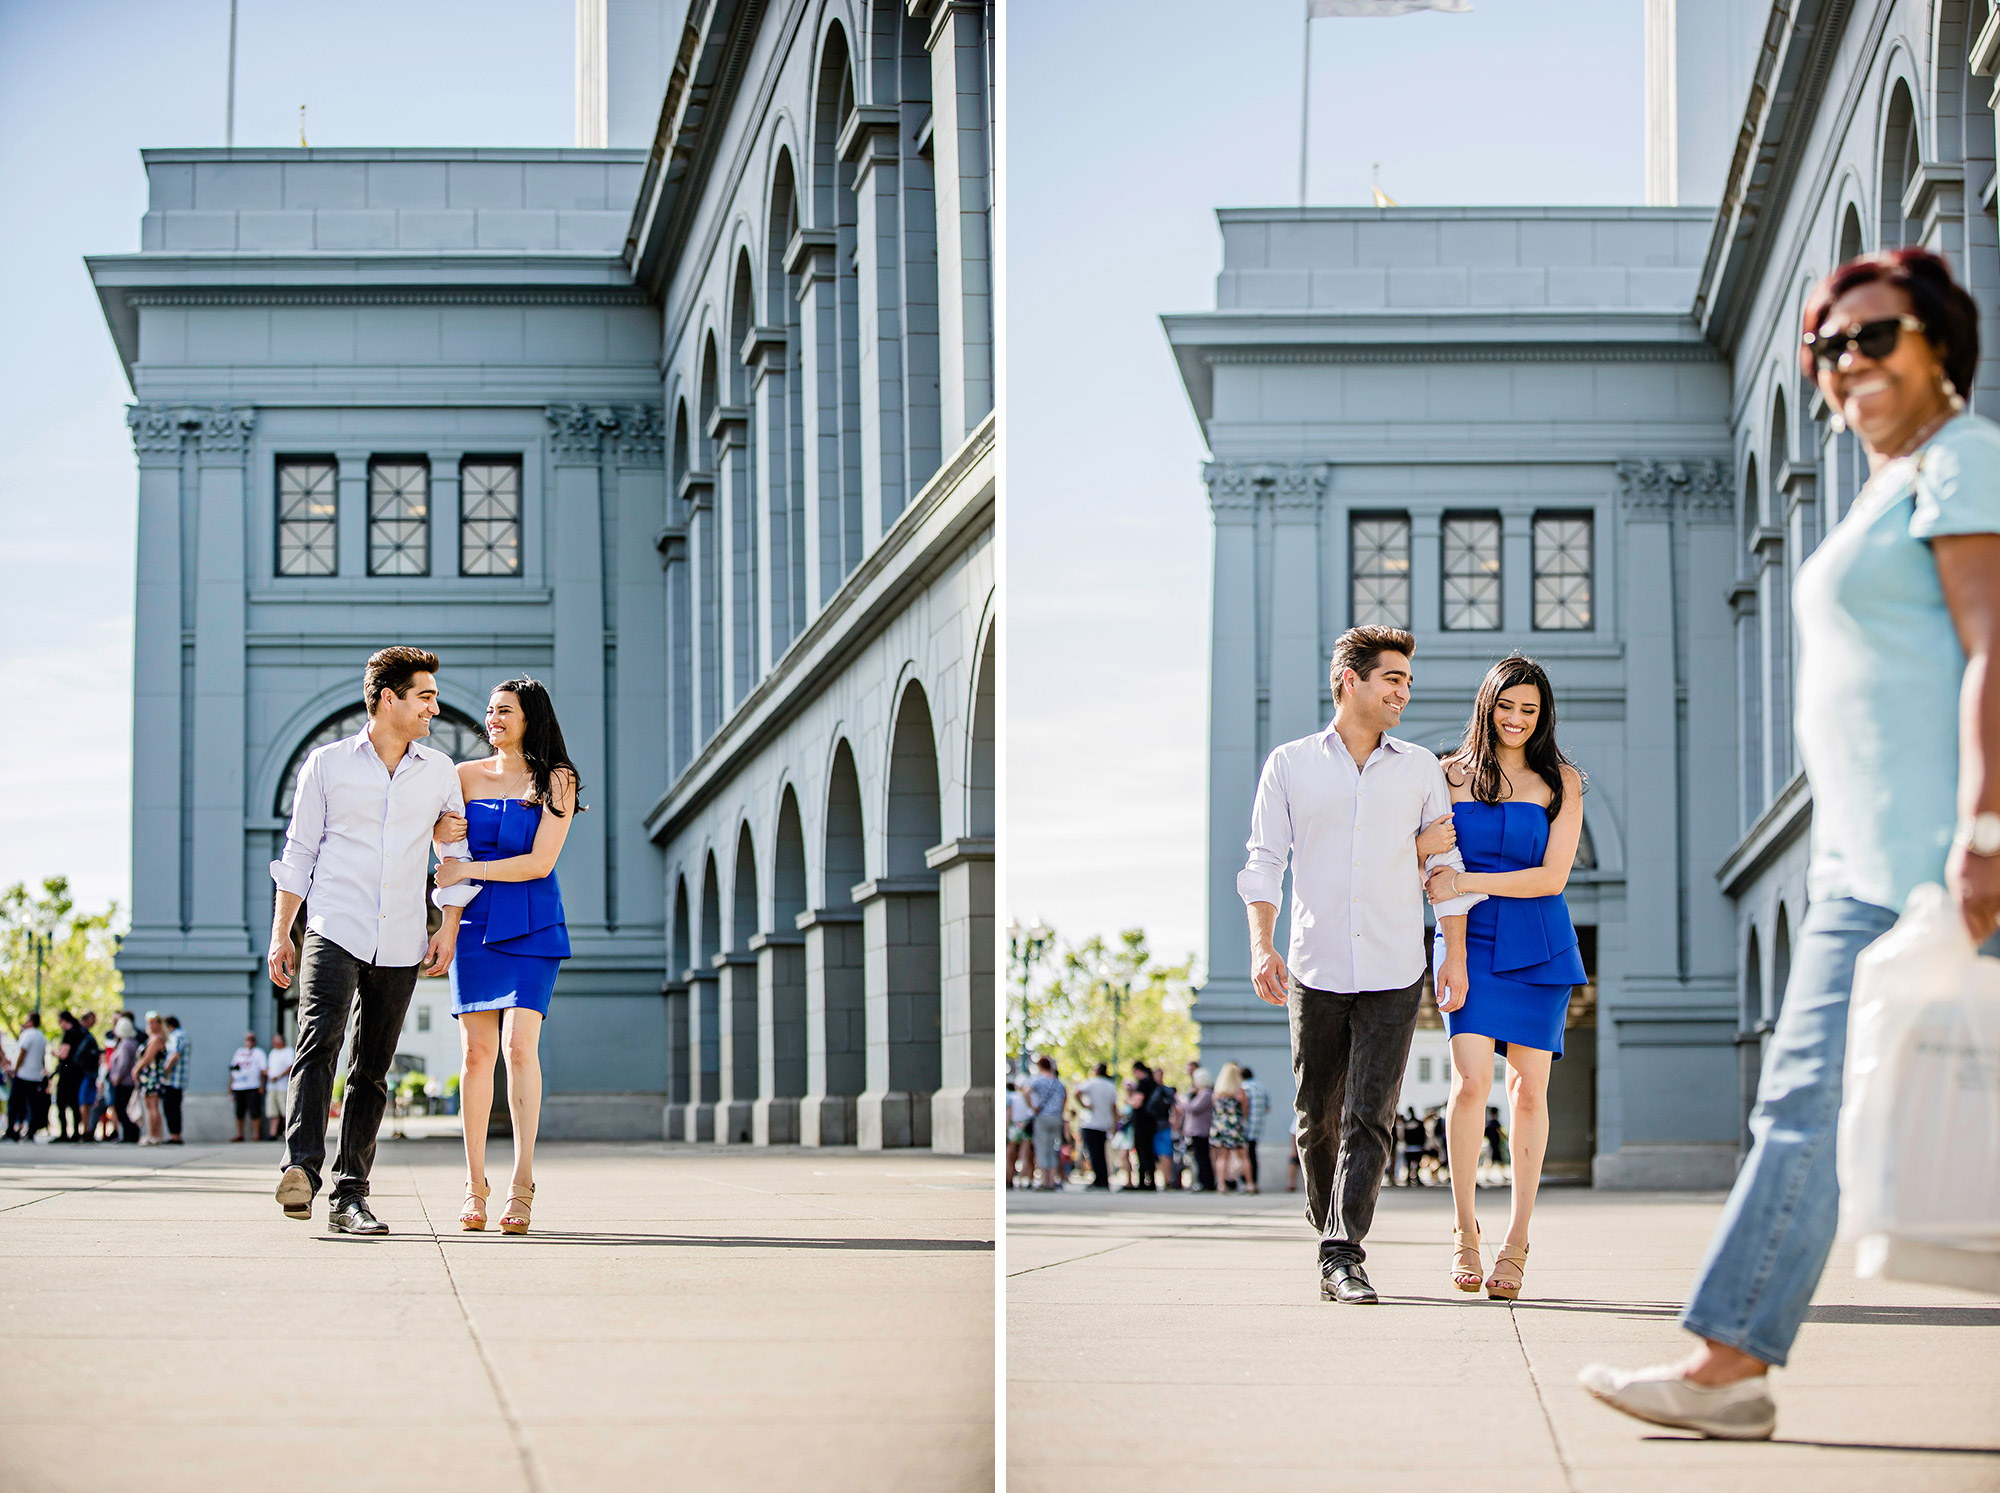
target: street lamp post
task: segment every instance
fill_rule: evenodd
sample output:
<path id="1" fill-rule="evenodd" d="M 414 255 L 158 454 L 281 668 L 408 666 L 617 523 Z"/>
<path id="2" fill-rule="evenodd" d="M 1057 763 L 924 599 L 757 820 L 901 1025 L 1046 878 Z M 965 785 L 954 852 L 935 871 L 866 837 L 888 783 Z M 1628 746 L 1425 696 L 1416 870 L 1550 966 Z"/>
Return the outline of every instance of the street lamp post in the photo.
<path id="1" fill-rule="evenodd" d="M 1009 923 L 1010 953 L 1020 969 L 1021 997 L 1021 1029 L 1020 1052 L 1022 1064 L 1027 1062 L 1031 1037 L 1029 1006 L 1033 969 L 1054 942 L 1054 933 L 1037 918 L 1033 924 L 1025 928 L 1016 921 Z"/>
<path id="2" fill-rule="evenodd" d="M 1114 1075 L 1120 1071 L 1120 1031 L 1123 1005 L 1129 998 L 1131 987 L 1129 975 L 1122 979 L 1117 978 L 1117 972 L 1108 960 L 1101 960 L 1096 973 L 1106 986 L 1112 1003 L 1113 1019 L 1113 1037 L 1111 1070 Z"/>

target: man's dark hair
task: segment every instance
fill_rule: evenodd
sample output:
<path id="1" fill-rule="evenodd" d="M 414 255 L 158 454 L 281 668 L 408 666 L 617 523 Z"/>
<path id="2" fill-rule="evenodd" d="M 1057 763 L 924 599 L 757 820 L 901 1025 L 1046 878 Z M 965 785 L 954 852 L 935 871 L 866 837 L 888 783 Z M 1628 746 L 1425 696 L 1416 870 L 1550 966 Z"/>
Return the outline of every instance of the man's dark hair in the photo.
<path id="1" fill-rule="evenodd" d="M 65 1008 L 58 1012 L 58 1021 L 65 1026 L 75 1024 L 75 1018 L 69 1010 Z"/>
<path id="2" fill-rule="evenodd" d="M 435 653 L 407 645 L 396 645 L 378 651 L 368 659 L 364 669 L 364 700 L 369 715 L 375 715 L 382 692 L 386 690 L 400 699 L 406 694 L 416 672 L 436 673 L 440 664 Z"/>
<path id="3" fill-rule="evenodd" d="M 1240 1066 L 1240 1077 L 1244 1080 L 1249 1080 L 1254 1078 L 1254 1072 L 1249 1066 Z"/>
<path id="4" fill-rule="evenodd" d="M 1844 263 L 1820 281 L 1807 298 L 1802 318 L 1802 333 L 1817 333 L 1835 302 L 1863 284 L 1880 282 L 1904 293 L 1915 316 L 1923 323 L 1925 336 L 1950 381 L 1962 396 L 1971 391 L 1979 359 L 1978 309 L 1969 293 L 1956 281 L 1946 260 L 1929 250 L 1909 247 L 1863 255 Z M 1800 346 L 1800 370 L 1808 380 L 1817 378 L 1811 347 Z"/>
<path id="5" fill-rule="evenodd" d="M 1092 1072 L 1094 1076 L 1108 1076 L 1107 1064 L 1101 1061 L 1094 1065 Z"/>
<path id="6" fill-rule="evenodd" d="M 168 1014 L 163 1017 L 164 1024 L 168 1027 L 178 1030 L 181 1025 L 176 1015 Z"/>
<path id="7" fill-rule="evenodd" d="M 39 1011 L 32 1011 L 24 1019 L 24 1026 L 37 1028 L 41 1026 L 41 1017 Z"/>
<path id="8" fill-rule="evenodd" d="M 1378 625 L 1351 627 L 1338 638 L 1333 650 L 1329 673 L 1332 692 L 1337 704 L 1342 698 L 1342 675 L 1350 668 L 1363 680 L 1372 676 L 1384 652 L 1398 652 L 1409 658 L 1415 654 L 1415 639 L 1411 633 L 1403 629 Z"/>
<path id="9" fill-rule="evenodd" d="M 1037 1059 L 1037 1067 L 1041 1070 L 1053 1073 L 1055 1069 L 1055 1064 L 1048 1056 L 1044 1055 Z"/>

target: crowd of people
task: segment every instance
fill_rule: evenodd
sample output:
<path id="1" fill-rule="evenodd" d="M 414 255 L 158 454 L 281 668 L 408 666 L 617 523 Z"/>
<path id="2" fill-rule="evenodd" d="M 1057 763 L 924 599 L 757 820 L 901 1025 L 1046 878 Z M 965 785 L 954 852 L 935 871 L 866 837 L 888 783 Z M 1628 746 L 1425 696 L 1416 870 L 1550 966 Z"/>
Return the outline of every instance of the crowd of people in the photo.
<path id="1" fill-rule="evenodd" d="M 192 1059 L 192 1042 L 173 1013 L 118 1011 L 101 1035 L 97 1011 L 73 1012 L 60 1010 L 55 1033 L 46 1032 L 40 1011 L 24 1017 L 19 1033 L 0 1045 L 0 1079 L 6 1085 L 7 1142 L 32 1142 L 45 1133 L 49 1143 L 183 1144 L 183 1101 Z M 283 1123 L 293 1052 L 280 1032 L 267 1053 L 249 1032 L 230 1061 L 231 1088 L 236 1110 L 236 1141 L 277 1138 Z"/>
<path id="2" fill-rule="evenodd" d="M 1054 1058 L 1043 1055 L 1026 1076 L 1009 1080 L 1006 1173 L 1010 1188 L 1056 1190 L 1072 1185 L 1097 1190 L 1231 1192 L 1258 1192 L 1258 1151 L 1270 1107 L 1269 1094 L 1250 1069 L 1229 1061 L 1214 1075 L 1194 1061 L 1186 1063 L 1179 1088 L 1169 1082 L 1167 1070 L 1136 1061 L 1121 1086 L 1101 1061 L 1073 1087 L 1064 1082 Z M 1420 1116 L 1412 1106 L 1396 1122 L 1397 1147 L 1383 1180 L 1393 1186 L 1450 1186 L 1445 1111 L 1435 1106 Z M 1488 1106 L 1478 1172 L 1481 1185 L 1505 1184 L 1510 1160 L 1507 1135 L 1496 1106 Z M 1292 1147 L 1285 1190 L 1297 1191 L 1300 1161 Z"/>

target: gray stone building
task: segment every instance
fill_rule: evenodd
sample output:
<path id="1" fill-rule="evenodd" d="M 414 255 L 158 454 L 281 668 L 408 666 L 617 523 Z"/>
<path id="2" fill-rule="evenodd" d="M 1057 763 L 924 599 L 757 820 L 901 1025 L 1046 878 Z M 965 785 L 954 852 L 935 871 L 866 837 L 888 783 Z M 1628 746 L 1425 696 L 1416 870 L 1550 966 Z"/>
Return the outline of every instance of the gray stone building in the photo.
<path id="1" fill-rule="evenodd" d="M 1647 206 L 1642 208 L 1225 210 L 1215 310 L 1166 318 L 1167 331 L 1214 459 L 1207 470 L 1215 529 L 1209 855 L 1209 981 L 1198 1006 L 1206 1050 L 1269 1068 L 1282 1107 L 1290 1099 L 1285 1027 L 1250 991 L 1244 914 L 1232 886 L 1263 755 L 1331 717 L 1325 662 L 1334 636 L 1354 621 L 1393 620 L 1416 632 L 1418 688 L 1401 734 L 1435 747 L 1455 739 L 1486 666 L 1517 646 L 1543 659 L 1556 685 L 1565 746 L 1590 775 L 1584 848 L 1568 896 L 1590 970 L 1552 1087 L 1552 1160 L 1609 1186 L 1724 1185 L 1734 1172 L 1764 1040 L 1781 1001 L 1800 915 L 1812 808 L 1791 735 L 1789 579 L 1858 491 L 1862 455 L 1796 368 L 1797 323 L 1808 287 L 1837 262 L 1862 250 L 1924 243 L 1949 257 L 1989 316 L 2000 306 L 1993 101 L 2000 28 L 1985 1 L 1647 0 Z M 1988 323 L 1975 408 L 2000 400 L 2000 327 Z"/>
<path id="2" fill-rule="evenodd" d="M 196 1038 L 190 1127 L 221 1129 L 228 1054 L 247 1023 L 266 1034 L 288 1011 L 261 973 L 273 856 L 303 753 L 358 726 L 360 662 L 389 640 L 436 649 L 447 711 L 433 737 L 459 756 L 484 754 L 476 725 L 490 684 L 519 671 L 548 681 L 587 791 L 560 868 L 574 947 L 544 1040 L 546 1134 L 986 1150 L 993 1142 L 994 432 L 990 271 L 993 7 L 950 0 L 580 1 L 575 150 L 148 150 L 151 195 L 138 251 L 88 261 L 133 391 L 139 482 L 133 925 L 120 959 L 131 1004 L 177 1010 Z"/>

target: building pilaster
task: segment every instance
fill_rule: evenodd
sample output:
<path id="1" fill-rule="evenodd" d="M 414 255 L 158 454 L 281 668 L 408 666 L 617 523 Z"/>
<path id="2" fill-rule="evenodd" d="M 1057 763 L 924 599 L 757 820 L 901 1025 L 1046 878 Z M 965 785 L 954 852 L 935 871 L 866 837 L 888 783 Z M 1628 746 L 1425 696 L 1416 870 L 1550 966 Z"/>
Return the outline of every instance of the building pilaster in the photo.
<path id="1" fill-rule="evenodd" d="M 714 1141 L 719 1144 L 749 1143 L 752 1138 L 752 1107 L 757 1095 L 758 958 L 746 948 L 714 954 L 712 962 L 718 973 L 717 1031 L 719 1056 L 719 1089 L 715 1110 Z"/>
<path id="2" fill-rule="evenodd" d="M 990 231 L 991 112 L 985 6 L 977 0 L 921 0 L 929 4 L 933 115 L 932 151 L 936 202 L 941 404 L 940 417 L 944 449 L 955 448 L 993 407 L 993 336 Z"/>
<path id="3" fill-rule="evenodd" d="M 759 932 L 748 943 L 756 959 L 756 1097 L 752 1105 L 751 1134 L 754 1145 L 798 1144 L 801 1099 L 806 1089 L 806 1034 L 805 935 L 794 930 Z"/>
<path id="4" fill-rule="evenodd" d="M 840 420 L 839 331 L 834 229 L 798 229 L 787 248 L 787 274 L 797 277 L 801 335 L 801 372 L 805 385 L 803 402 L 806 569 L 812 587 L 808 611 L 817 613 L 838 590 L 843 578 L 842 462 Z"/>
<path id="5" fill-rule="evenodd" d="M 901 233 L 898 146 L 899 110 L 893 106 L 860 105 L 850 114 L 836 147 L 839 158 L 853 167 L 856 208 L 856 265 L 858 297 L 862 519 L 865 548 L 878 540 L 907 502 L 904 417 L 903 320 L 900 265 Z"/>
<path id="6" fill-rule="evenodd" d="M 566 741 L 588 797 L 592 786 L 605 783 L 606 743 L 605 627 L 603 550 L 605 517 L 602 449 L 606 433 L 617 425 L 613 412 L 577 404 L 548 406 L 553 477 L 549 529 L 553 578 L 552 690 L 562 699 Z M 609 931 L 606 823 L 615 811 L 607 802 L 609 812 L 578 814 L 567 835 L 563 871 L 564 902 L 571 932 L 585 944 L 600 944 Z"/>
<path id="7" fill-rule="evenodd" d="M 938 873 L 941 1014 L 940 1085 L 932 1099 L 931 1147 L 942 1154 L 990 1153 L 995 1143 L 994 1030 L 995 1009 L 994 842 L 991 838 L 958 838 L 927 849 L 925 864 Z"/>
<path id="8" fill-rule="evenodd" d="M 865 989 L 865 1087 L 856 1103 L 857 1142 L 862 1150 L 931 1146 L 931 1098 L 939 1086 L 938 1039 L 940 1015 L 938 887 L 936 875 L 877 878 L 855 885 L 852 897 L 863 913 Z"/>
<path id="9" fill-rule="evenodd" d="M 847 1145 L 856 1143 L 856 1099 L 866 1082 L 866 983 L 863 913 L 858 907 L 812 909 L 798 915 L 796 922 L 804 937 L 804 969 L 806 985 L 806 1086 L 800 1114 L 800 1141 L 807 1146 Z"/>
<path id="10" fill-rule="evenodd" d="M 689 1057 L 689 1099 L 683 1119 L 681 1139 L 692 1142 L 713 1142 L 724 1129 L 717 1124 L 720 1089 L 720 1064 L 710 1067 L 710 1056 L 719 1052 L 717 1021 L 719 1009 L 719 978 L 713 969 L 689 968 L 682 976 L 687 986 L 687 1050 Z"/>

